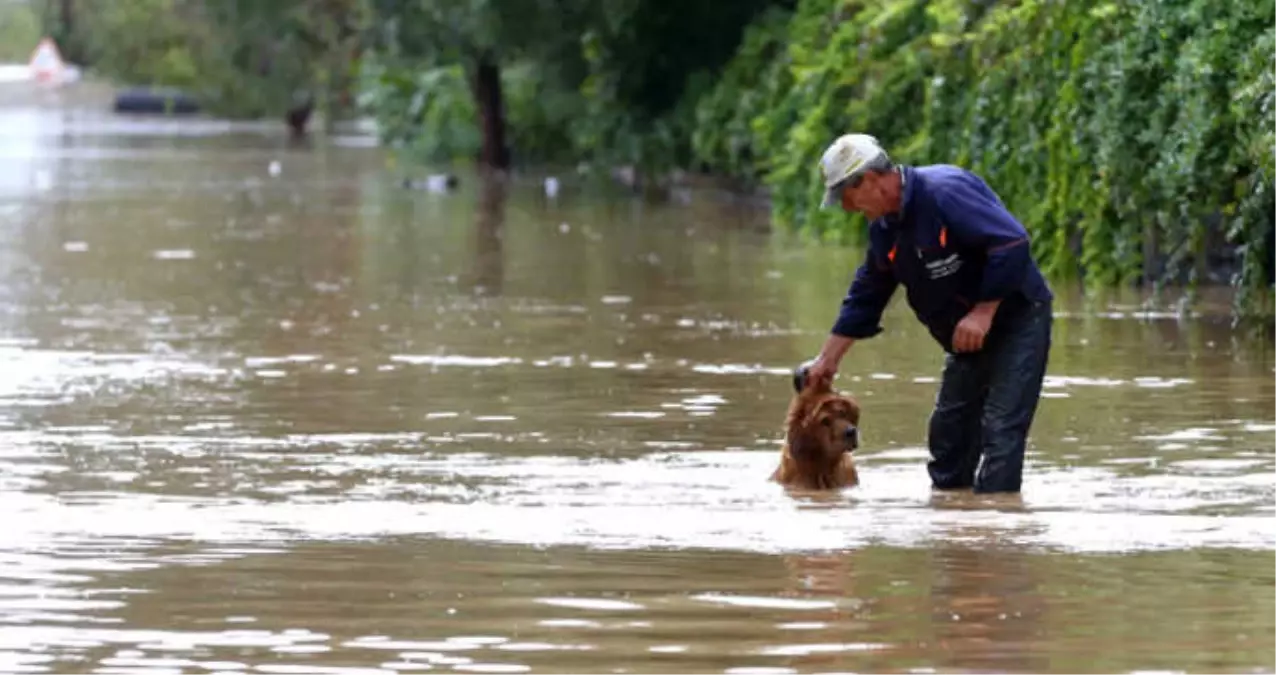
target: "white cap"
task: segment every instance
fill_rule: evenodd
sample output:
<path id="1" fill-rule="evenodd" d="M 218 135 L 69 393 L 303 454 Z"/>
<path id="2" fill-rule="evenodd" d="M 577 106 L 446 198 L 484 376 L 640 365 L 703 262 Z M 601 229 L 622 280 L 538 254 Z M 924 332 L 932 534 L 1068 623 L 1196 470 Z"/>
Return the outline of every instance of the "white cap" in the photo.
<path id="1" fill-rule="evenodd" d="M 825 208 L 840 203 L 842 183 L 860 174 L 880 158 L 888 158 L 887 154 L 875 138 L 865 134 L 847 134 L 836 139 L 825 151 L 820 162 L 826 190 L 821 207 Z"/>

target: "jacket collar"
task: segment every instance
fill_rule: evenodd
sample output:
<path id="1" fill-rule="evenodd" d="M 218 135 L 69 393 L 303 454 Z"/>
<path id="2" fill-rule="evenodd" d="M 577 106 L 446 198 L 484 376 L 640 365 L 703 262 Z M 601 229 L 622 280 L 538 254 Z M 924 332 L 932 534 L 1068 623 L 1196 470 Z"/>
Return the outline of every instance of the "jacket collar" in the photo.
<path id="1" fill-rule="evenodd" d="M 917 179 L 911 166 L 900 165 L 899 170 L 901 181 L 901 192 L 900 207 L 898 212 L 881 217 L 874 224 L 889 230 L 896 230 L 906 222 L 916 187 Z"/>

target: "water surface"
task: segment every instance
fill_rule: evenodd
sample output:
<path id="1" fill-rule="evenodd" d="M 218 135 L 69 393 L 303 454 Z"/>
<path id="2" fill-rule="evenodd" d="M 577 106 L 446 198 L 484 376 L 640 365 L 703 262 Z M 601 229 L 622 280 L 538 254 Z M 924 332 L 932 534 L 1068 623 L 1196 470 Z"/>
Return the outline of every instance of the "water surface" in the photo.
<path id="1" fill-rule="evenodd" d="M 668 203 L 586 194 L 570 179 L 557 199 L 546 199 L 533 175 L 501 188 L 466 173 L 454 194 L 403 191 L 383 154 L 354 132 L 295 146 L 272 125 L 135 120 L 42 100 L 0 109 L 0 460 L 0 670 L 5 672 L 176 673 L 1047 671 L 1273 671 L 1276 642 L 1272 347 L 1209 317 L 1182 319 L 1125 294 L 1087 296 L 1061 285 L 1051 363 L 1020 497 L 931 493 L 925 473 L 925 423 L 942 356 L 897 297 L 886 317 L 887 334 L 854 347 L 838 381 L 864 404 L 861 486 L 832 496 L 789 495 L 764 480 L 775 465 L 791 367 L 819 349 L 859 253 L 771 234 L 764 212 L 699 193 Z"/>

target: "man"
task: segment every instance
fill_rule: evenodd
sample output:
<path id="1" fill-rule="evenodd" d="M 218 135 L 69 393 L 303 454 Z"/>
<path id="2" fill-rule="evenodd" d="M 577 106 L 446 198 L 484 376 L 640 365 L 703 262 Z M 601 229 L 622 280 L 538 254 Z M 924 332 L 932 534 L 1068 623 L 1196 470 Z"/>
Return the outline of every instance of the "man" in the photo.
<path id="1" fill-rule="evenodd" d="M 874 137 L 851 133 L 837 139 L 820 159 L 826 190 L 823 207 L 839 204 L 845 211 L 860 212 L 871 221 L 867 256 L 855 275 L 830 335 L 806 373 L 809 378 L 833 379 L 847 350 L 856 342 L 880 334 L 880 316 L 899 283 L 905 287 L 909 306 L 947 354 L 941 383 L 928 428 L 929 472 L 935 489 L 973 488 L 976 493 L 1020 492 L 1026 437 L 1036 410 L 1050 349 L 1053 295 L 1030 254 L 1028 233 L 981 178 L 953 165 L 895 166 Z"/>

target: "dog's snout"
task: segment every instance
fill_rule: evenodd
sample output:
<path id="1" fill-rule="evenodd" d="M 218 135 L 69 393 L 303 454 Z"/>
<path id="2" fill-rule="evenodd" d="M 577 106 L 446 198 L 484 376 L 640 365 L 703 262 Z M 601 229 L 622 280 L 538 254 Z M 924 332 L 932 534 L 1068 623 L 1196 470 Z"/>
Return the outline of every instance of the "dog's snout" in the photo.
<path id="1" fill-rule="evenodd" d="M 859 435 L 858 428 L 854 426 L 849 426 L 845 433 L 845 437 L 848 444 L 853 448 L 857 448 L 859 444 Z"/>

